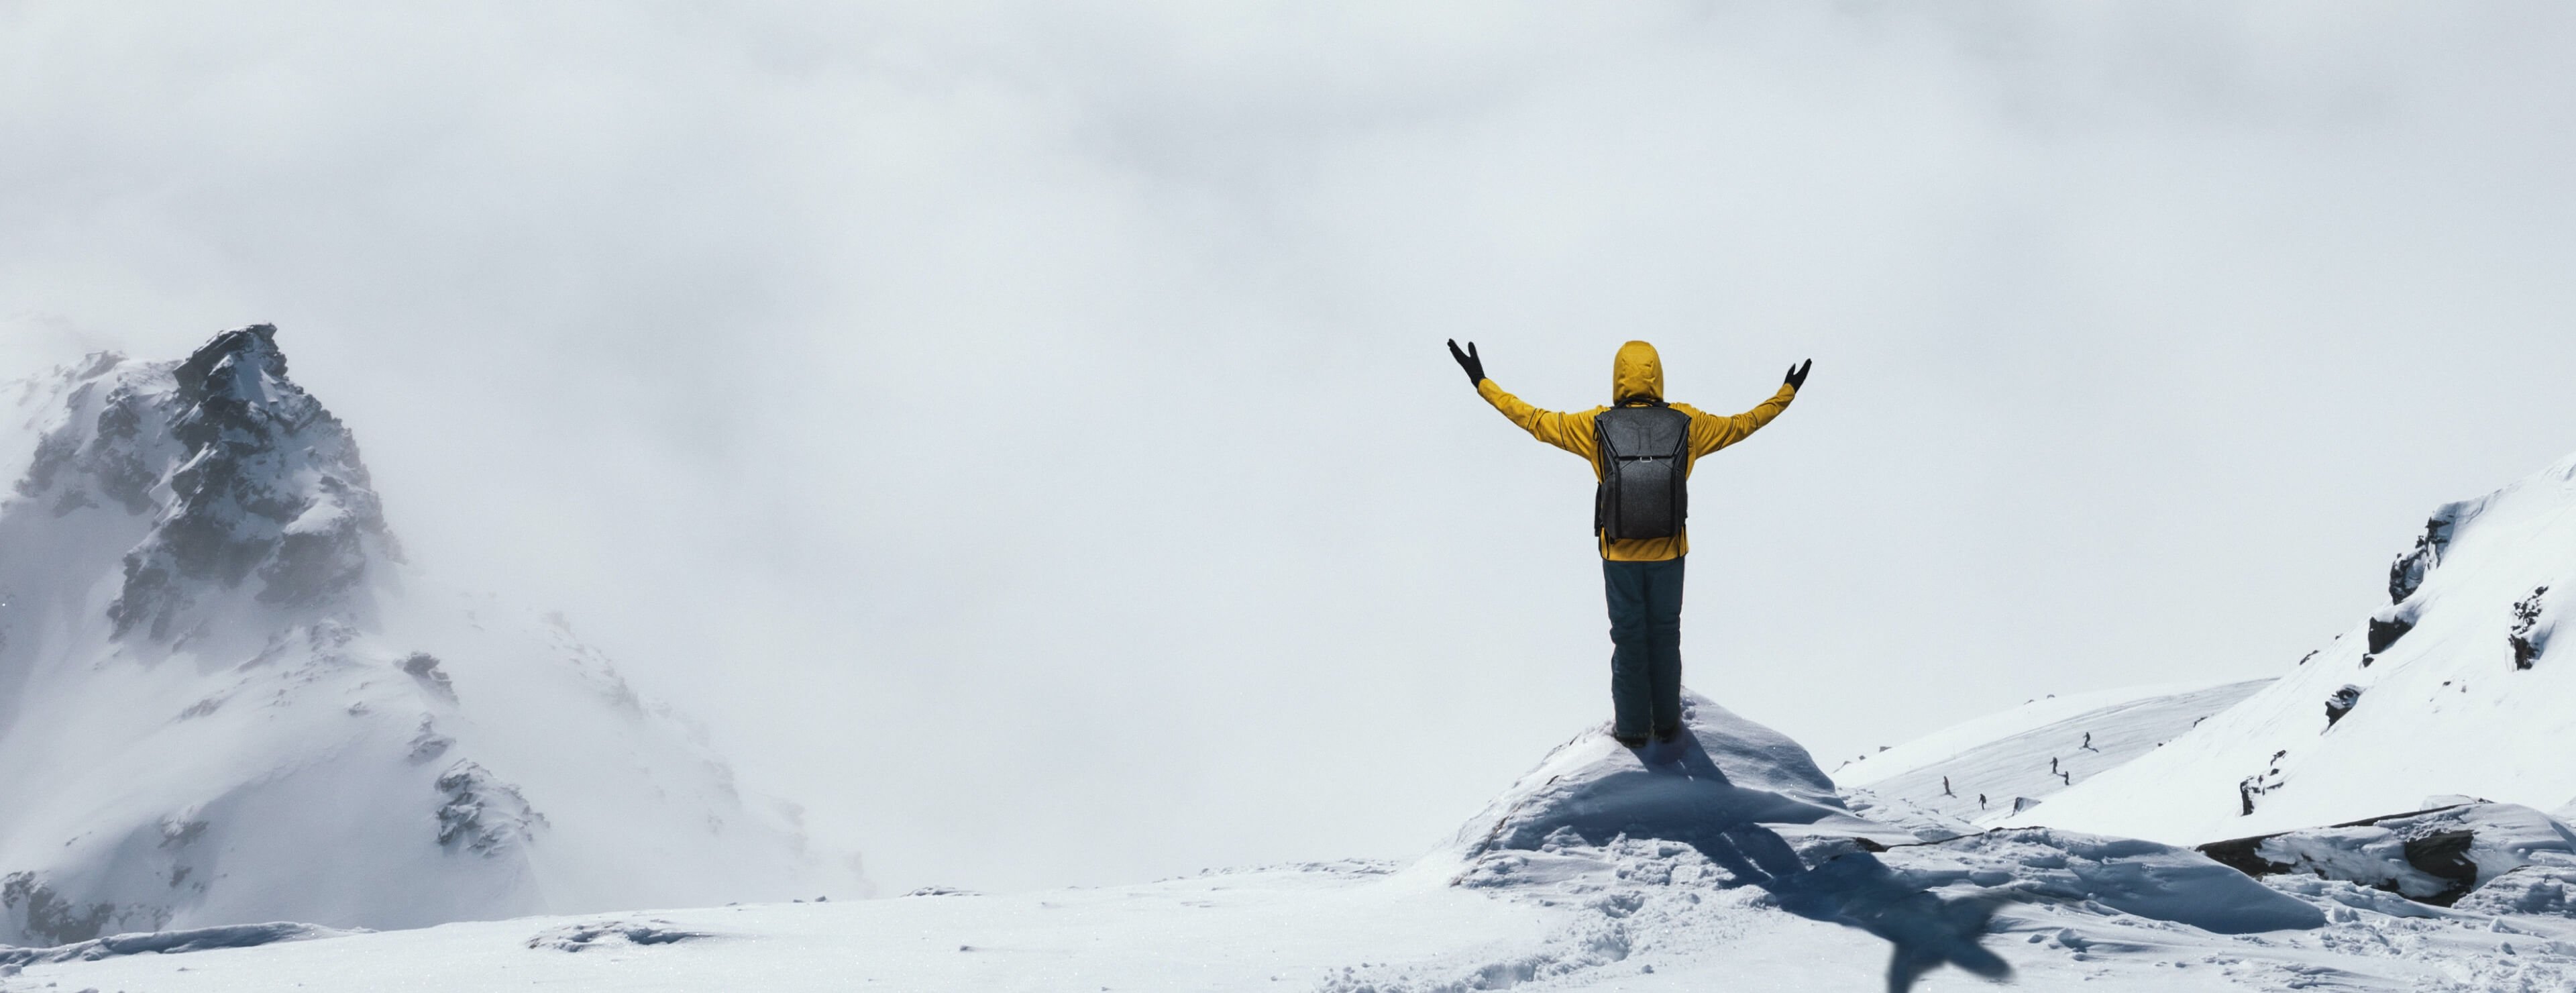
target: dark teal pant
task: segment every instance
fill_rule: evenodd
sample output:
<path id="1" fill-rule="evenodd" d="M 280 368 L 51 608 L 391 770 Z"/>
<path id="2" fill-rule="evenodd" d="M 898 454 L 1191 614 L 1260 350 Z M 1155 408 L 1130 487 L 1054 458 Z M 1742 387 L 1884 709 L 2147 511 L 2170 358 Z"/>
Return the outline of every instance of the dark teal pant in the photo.
<path id="1" fill-rule="evenodd" d="M 1615 734 L 1621 737 L 1665 736 L 1679 731 L 1681 674 L 1680 627 L 1684 580 L 1684 558 L 1655 562 L 1603 561 L 1605 584 L 1614 650 L 1611 663 Z"/>

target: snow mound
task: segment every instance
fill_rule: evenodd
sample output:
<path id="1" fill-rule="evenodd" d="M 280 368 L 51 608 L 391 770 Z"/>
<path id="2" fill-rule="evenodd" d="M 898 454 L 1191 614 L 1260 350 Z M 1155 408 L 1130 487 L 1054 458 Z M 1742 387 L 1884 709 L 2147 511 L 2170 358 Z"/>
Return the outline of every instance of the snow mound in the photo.
<path id="1" fill-rule="evenodd" d="M 2565 761 L 2565 743 L 2576 738 L 2576 658 L 2553 633 L 2576 589 L 2576 456 L 2483 497 L 2440 506 L 2388 572 L 2388 600 L 2294 664 L 2274 683 L 2148 754 L 2053 796 L 2012 821 L 2194 845 L 2413 810 L 2429 794 L 2464 794 L 2549 810 L 2576 796 L 2576 764 Z"/>
<path id="2" fill-rule="evenodd" d="M 1701 696 L 1683 692 L 1684 736 L 1634 751 L 1611 740 L 1605 724 L 1561 745 L 1460 830 L 1455 843 L 1458 856 L 1471 860 L 1499 850 L 1537 850 L 1552 837 L 1599 845 L 1619 836 L 1691 840 L 1738 825 L 1802 826 L 1801 834 L 1827 834 L 1902 842 L 1914 840 L 1910 834 L 1853 816 L 1803 747 L 1776 731 L 1732 713 Z"/>
<path id="3" fill-rule="evenodd" d="M 1561 746 L 1460 830 L 1452 847 L 1424 862 L 1454 871 L 1456 885 L 1530 895 L 1544 901 L 1583 899 L 1604 917 L 1544 953 L 1478 968 L 1471 982 L 1509 984 L 1589 969 L 1626 958 L 1640 910 L 1663 908 L 1638 920 L 1683 912 L 1670 902 L 1678 891 L 1758 887 L 1772 904 L 1795 915 L 1861 929 L 1890 943 L 1889 986 L 1898 991 L 1944 963 L 1987 977 L 2009 976 L 2011 967 L 1981 945 L 1994 902 L 1946 899 L 1904 884 L 1868 853 L 1915 840 L 1911 833 L 1852 815 L 1801 745 L 1685 690 L 1682 736 L 1635 751 L 1619 745 L 1600 726 Z M 1650 879 L 1667 888 L 1650 892 L 1636 888 Z M 1349 989 L 1369 988 L 1371 981 L 1355 979 Z"/>

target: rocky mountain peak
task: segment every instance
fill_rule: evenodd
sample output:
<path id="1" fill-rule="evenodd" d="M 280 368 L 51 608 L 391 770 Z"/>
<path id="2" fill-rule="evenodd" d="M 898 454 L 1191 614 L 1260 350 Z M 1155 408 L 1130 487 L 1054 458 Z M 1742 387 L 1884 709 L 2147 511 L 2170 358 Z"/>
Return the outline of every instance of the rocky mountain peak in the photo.
<path id="1" fill-rule="evenodd" d="M 193 403 L 214 399 L 220 402 L 254 403 L 268 397 L 268 382 L 286 383 L 288 362 L 276 343 L 276 326 L 263 324 L 218 333 L 184 360 L 174 372 L 180 397 Z"/>
<path id="2" fill-rule="evenodd" d="M 210 592 L 235 590 L 253 583 L 258 602 L 308 613 L 327 606 L 364 580 L 371 558 L 400 559 L 352 435 L 321 403 L 286 377 L 287 363 L 271 324 L 220 332 L 176 366 L 139 367 L 96 418 L 88 447 L 123 444 L 138 448 L 154 440 L 150 421 L 161 421 L 175 447 L 156 472 L 159 515 L 148 536 L 125 556 L 122 591 L 108 610 L 119 638 L 140 632 L 158 641 L 180 636 L 189 606 Z"/>
<path id="3" fill-rule="evenodd" d="M 825 890 L 789 809 L 743 793 L 726 765 L 663 708 L 635 694 L 601 654 L 535 613 L 453 588 L 401 562 L 351 431 L 290 377 L 276 330 L 266 325 L 225 330 L 176 361 L 141 361 L 107 352 L 0 389 L 0 463 L 26 467 L 0 497 L 0 944 L 71 944 L 119 933 L 291 919 L 379 929 L 533 913 L 783 898 Z"/>

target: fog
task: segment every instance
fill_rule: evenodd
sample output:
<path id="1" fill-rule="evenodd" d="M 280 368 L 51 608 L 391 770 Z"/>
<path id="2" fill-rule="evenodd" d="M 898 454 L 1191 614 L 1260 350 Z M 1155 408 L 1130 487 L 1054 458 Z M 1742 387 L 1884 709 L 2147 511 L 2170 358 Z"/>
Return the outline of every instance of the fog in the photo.
<path id="1" fill-rule="evenodd" d="M 0 379 L 99 347 L 173 359 L 219 328 L 274 321 L 296 377 L 356 430 L 396 530 L 425 569 L 569 617 L 644 689 L 703 719 L 751 788 L 797 799 L 824 842 L 861 851 L 880 885 L 1006 888 L 1144 880 L 1221 866 L 1422 852 L 1554 745 L 1607 717 L 1607 640 L 1584 464 L 1524 436 L 1473 395 L 1441 342 L 1475 340 L 1496 383 L 1545 408 L 1606 403 L 1611 352 L 1633 337 L 1662 349 L 1671 397 L 1730 414 L 1769 396 L 1790 362 L 1813 357 L 1813 380 L 1778 422 L 1698 469 L 1685 639 L 1688 684 L 1838 760 L 2049 692 L 2275 673 L 2370 610 L 2424 515 L 2575 451 L 2576 11 L 2556 4 L 2025 4 L 165 4 L 0 4 Z"/>

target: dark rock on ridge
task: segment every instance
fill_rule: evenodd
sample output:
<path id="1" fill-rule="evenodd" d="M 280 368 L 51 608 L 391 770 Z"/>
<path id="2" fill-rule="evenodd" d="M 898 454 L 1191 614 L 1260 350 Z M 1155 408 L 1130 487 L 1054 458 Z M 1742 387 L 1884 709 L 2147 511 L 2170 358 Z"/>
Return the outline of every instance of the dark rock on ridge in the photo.
<path id="1" fill-rule="evenodd" d="M 89 445 L 109 451 L 134 451 L 117 440 L 143 433 L 148 420 L 163 420 L 181 449 L 155 485 L 167 485 L 168 502 L 149 537 L 125 557 L 123 591 L 108 610 L 119 638 L 140 632 L 157 641 L 172 638 L 198 587 L 234 588 L 257 577 L 259 602 L 289 608 L 314 607 L 360 583 L 373 553 L 400 560 L 351 433 L 316 400 L 291 381 L 272 325 L 256 325 L 219 334 L 170 371 L 172 390 L 156 398 L 159 411 L 140 410 L 145 393 L 123 402 L 113 396 Z M 114 474 L 102 488 L 127 498 L 153 458 L 99 458 Z"/>

